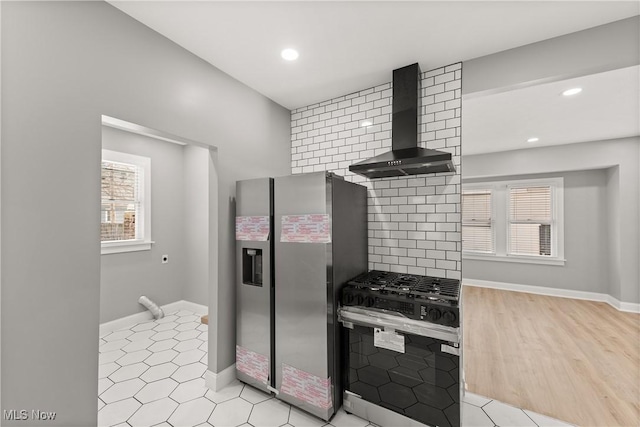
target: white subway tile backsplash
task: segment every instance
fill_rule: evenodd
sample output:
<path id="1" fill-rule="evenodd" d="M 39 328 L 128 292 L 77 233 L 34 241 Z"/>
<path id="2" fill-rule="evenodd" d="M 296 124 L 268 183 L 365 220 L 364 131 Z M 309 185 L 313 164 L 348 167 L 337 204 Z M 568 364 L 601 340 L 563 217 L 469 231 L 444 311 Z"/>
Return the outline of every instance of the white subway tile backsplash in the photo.
<path id="1" fill-rule="evenodd" d="M 418 224 L 414 223 L 407 222 L 403 222 L 398 224 L 400 230 L 404 230 L 413 231 L 417 229 Z"/>
<path id="2" fill-rule="evenodd" d="M 425 258 L 426 254 L 426 251 L 422 249 L 408 249 L 407 252 L 407 256 L 417 258 Z"/>
<path id="3" fill-rule="evenodd" d="M 352 163 L 388 151 L 391 147 L 391 124 L 392 84 L 388 83 L 292 111 L 291 118 L 292 173 L 301 173 L 322 170 L 328 170 L 368 187 L 369 223 L 369 268 L 416 274 L 424 274 L 461 279 L 460 155 L 461 137 L 461 62 L 422 73 L 422 96 L 420 145 L 427 148 L 451 152 L 457 168 L 456 174 L 441 174 L 371 180 L 349 172 L 348 168 Z M 373 126 L 361 127 L 360 123 L 365 119 L 372 120 Z"/>
<path id="4" fill-rule="evenodd" d="M 444 84 L 438 84 L 436 85 L 427 87 L 424 91 L 424 95 L 432 95 L 444 92 L 445 88 Z"/>
<path id="5" fill-rule="evenodd" d="M 445 270 L 456 270 L 458 264 L 454 261 L 440 260 L 436 260 L 436 268 L 437 268 Z"/>
<path id="6" fill-rule="evenodd" d="M 421 231 L 436 231 L 436 224 L 434 223 L 422 222 L 416 224 L 416 230 Z"/>
<path id="7" fill-rule="evenodd" d="M 399 257 L 398 260 L 400 261 L 398 261 L 400 265 L 411 266 L 416 266 L 416 258 L 404 257 Z"/>
<path id="8" fill-rule="evenodd" d="M 407 232 L 407 237 L 408 239 L 417 240 L 425 240 L 426 234 L 426 232 L 420 231 L 413 231 L 411 232 Z"/>
<path id="9" fill-rule="evenodd" d="M 417 261 L 417 266 L 422 267 L 428 268 L 432 268 L 435 267 L 435 261 L 437 260 L 426 258 L 418 258 Z"/>
<path id="10" fill-rule="evenodd" d="M 412 187 L 408 187 L 406 188 L 400 188 L 399 191 L 399 195 L 402 196 L 414 196 L 416 193 L 416 189 Z M 412 199 L 410 203 L 415 203 Z"/>
<path id="11" fill-rule="evenodd" d="M 462 66 L 462 63 L 460 62 L 445 67 L 445 72 L 449 72 L 457 70 L 461 70 Z M 460 79 L 461 77 L 461 75 L 457 73 L 456 74 L 456 79 Z"/>
<path id="12" fill-rule="evenodd" d="M 437 103 L 442 103 L 442 102 L 454 99 L 456 97 L 454 91 L 448 91 L 435 95 L 434 100 Z"/>
<path id="13" fill-rule="evenodd" d="M 461 253 L 456 251 L 450 251 L 446 252 L 446 258 L 449 260 L 457 261 L 461 261 Z"/>
<path id="14" fill-rule="evenodd" d="M 444 68 L 440 68 L 432 70 L 423 73 L 423 78 L 427 78 L 442 74 L 446 71 L 445 70 Z"/>
<path id="15" fill-rule="evenodd" d="M 446 274 L 447 270 L 434 268 L 427 268 L 427 275 L 431 276 L 440 277 L 446 277 Z"/>
<path id="16" fill-rule="evenodd" d="M 420 249 L 425 249 L 429 250 L 430 249 L 434 249 L 436 245 L 436 242 L 434 241 L 418 241 L 416 247 Z"/>
<path id="17" fill-rule="evenodd" d="M 446 258 L 446 253 L 445 251 L 431 250 L 427 250 L 426 252 L 426 256 L 432 259 L 441 260 Z"/>
<path id="18" fill-rule="evenodd" d="M 437 101 L 439 102 L 428 104 L 430 105 L 426 105 L 425 110 L 426 114 L 439 112 L 445 110 L 445 102 L 441 102 Z"/>
<path id="19" fill-rule="evenodd" d="M 408 215 L 408 220 L 414 222 L 418 223 L 426 221 L 426 214 L 418 213 L 419 214 L 414 214 Z"/>
<path id="20" fill-rule="evenodd" d="M 407 249 L 403 248 L 390 248 L 390 255 L 402 257 L 406 257 L 407 255 Z"/>
<path id="21" fill-rule="evenodd" d="M 399 213 L 402 213 L 413 214 L 417 212 L 417 207 L 414 205 L 400 205 L 399 208 Z"/>
<path id="22" fill-rule="evenodd" d="M 401 240 L 397 242 L 397 246 L 404 248 L 414 249 L 417 248 L 417 244 L 418 242 L 414 240 Z"/>
<path id="23" fill-rule="evenodd" d="M 446 72 L 446 74 L 442 74 L 435 77 L 434 82 L 436 84 L 438 84 L 446 82 L 450 82 L 454 80 L 455 76 L 453 72 Z"/>
<path id="24" fill-rule="evenodd" d="M 445 89 L 448 91 L 458 89 L 462 88 L 461 87 L 461 81 L 459 80 L 455 80 L 457 81 L 449 81 L 449 82 L 445 84 Z"/>
<path id="25" fill-rule="evenodd" d="M 382 259 L 383 262 L 389 264 L 398 264 L 399 260 L 399 257 L 395 256 L 383 256 Z"/>

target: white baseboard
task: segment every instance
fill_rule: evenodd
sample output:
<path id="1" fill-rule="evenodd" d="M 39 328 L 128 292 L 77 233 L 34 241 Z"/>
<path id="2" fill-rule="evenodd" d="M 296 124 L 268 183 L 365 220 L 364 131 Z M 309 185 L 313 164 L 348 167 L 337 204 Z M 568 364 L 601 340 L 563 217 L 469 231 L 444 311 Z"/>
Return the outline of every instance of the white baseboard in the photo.
<path id="1" fill-rule="evenodd" d="M 218 392 L 228 385 L 232 383 L 236 378 L 236 367 L 235 363 L 218 373 L 215 373 L 209 370 L 205 371 L 205 385 L 214 392 Z"/>
<path id="2" fill-rule="evenodd" d="M 184 300 L 181 300 L 176 302 L 168 304 L 162 307 L 165 313 L 169 313 L 182 310 L 187 310 L 199 315 L 204 315 L 208 313 L 208 307 L 204 305 L 199 304 Z"/>
<path id="3" fill-rule="evenodd" d="M 620 311 L 627 312 L 636 313 L 640 313 L 640 303 L 636 303 L 622 302 L 615 298 L 610 295 L 606 295 L 608 300 L 606 302 L 612 306 Z"/>
<path id="4" fill-rule="evenodd" d="M 636 303 L 622 302 L 608 294 L 554 288 L 546 287 L 498 282 L 463 278 L 463 285 L 468 286 L 482 287 L 520 292 L 550 296 L 576 299 L 605 302 L 620 311 L 636 313 L 640 313 L 640 304 Z"/>
<path id="5" fill-rule="evenodd" d="M 139 323 L 145 322 L 153 319 L 153 315 L 148 310 L 111 321 L 100 324 L 99 332 L 99 336 L 103 336 L 114 331 L 129 327 Z M 207 314 L 208 310 L 207 306 L 202 305 L 183 300 L 178 301 L 161 306 L 162 310 L 167 314 L 181 310 L 185 310 L 193 312 L 199 315 Z"/>

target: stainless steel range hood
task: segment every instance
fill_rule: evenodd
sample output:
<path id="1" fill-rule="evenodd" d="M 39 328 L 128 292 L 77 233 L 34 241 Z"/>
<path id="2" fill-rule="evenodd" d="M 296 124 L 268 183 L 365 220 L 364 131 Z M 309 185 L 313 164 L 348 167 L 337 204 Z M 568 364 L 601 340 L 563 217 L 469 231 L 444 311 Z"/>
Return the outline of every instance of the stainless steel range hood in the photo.
<path id="1" fill-rule="evenodd" d="M 436 173 L 443 172 L 455 172 L 455 167 L 450 153 L 436 150 L 422 148 L 418 146 L 418 137 L 420 126 L 420 119 L 421 81 L 419 65 L 416 63 L 393 71 L 392 126 L 392 150 L 372 158 L 351 165 L 348 170 L 371 179 L 389 177 Z"/>

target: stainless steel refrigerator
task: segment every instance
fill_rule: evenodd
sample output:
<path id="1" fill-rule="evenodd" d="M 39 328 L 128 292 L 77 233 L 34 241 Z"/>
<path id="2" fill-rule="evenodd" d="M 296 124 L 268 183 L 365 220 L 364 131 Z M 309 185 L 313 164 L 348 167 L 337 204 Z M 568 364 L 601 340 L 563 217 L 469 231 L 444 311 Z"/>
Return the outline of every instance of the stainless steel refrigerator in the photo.
<path id="1" fill-rule="evenodd" d="M 367 270 L 367 200 L 365 187 L 349 182 L 334 174 L 320 172 L 260 180 L 241 181 L 237 183 L 236 204 L 237 272 L 237 327 L 236 370 L 240 380 L 263 390 L 275 393 L 276 397 L 328 421 L 342 403 L 342 363 L 341 350 L 343 335 L 337 319 L 336 310 L 341 289 L 348 280 Z"/>

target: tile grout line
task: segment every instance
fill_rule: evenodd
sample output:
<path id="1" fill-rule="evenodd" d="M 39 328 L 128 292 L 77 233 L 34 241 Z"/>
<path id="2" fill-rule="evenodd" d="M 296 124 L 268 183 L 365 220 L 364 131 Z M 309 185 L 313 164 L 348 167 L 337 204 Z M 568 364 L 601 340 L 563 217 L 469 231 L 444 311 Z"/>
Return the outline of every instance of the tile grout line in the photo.
<path id="1" fill-rule="evenodd" d="M 526 416 L 538 427 L 542 427 L 538 425 L 536 421 L 527 414 L 524 410 L 520 408 L 520 409 L 524 414 Z"/>

